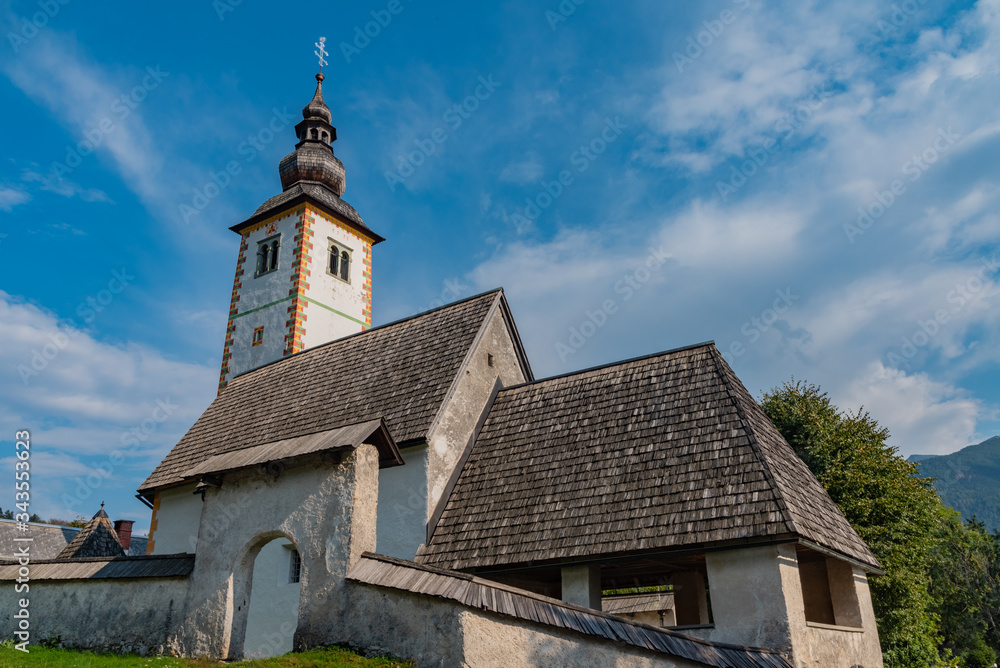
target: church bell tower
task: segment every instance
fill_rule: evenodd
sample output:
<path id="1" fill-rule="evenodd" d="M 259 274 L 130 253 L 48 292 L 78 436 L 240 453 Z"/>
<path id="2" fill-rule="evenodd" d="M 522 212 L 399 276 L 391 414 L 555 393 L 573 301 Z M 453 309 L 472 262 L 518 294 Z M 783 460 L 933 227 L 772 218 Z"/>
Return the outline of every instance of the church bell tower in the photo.
<path id="1" fill-rule="evenodd" d="M 302 111 L 303 120 L 295 126 L 297 140 L 294 151 L 280 160 L 279 173 L 283 191 L 262 204 L 250 218 L 229 228 L 241 236 L 223 353 L 219 392 L 237 375 L 317 345 L 371 328 L 372 247 L 385 239 L 368 228 L 353 207 L 342 199 L 346 177 L 344 167 L 331 146 L 338 137 L 331 113 L 323 99 L 322 83 L 325 77 L 319 73 L 314 96 Z"/>

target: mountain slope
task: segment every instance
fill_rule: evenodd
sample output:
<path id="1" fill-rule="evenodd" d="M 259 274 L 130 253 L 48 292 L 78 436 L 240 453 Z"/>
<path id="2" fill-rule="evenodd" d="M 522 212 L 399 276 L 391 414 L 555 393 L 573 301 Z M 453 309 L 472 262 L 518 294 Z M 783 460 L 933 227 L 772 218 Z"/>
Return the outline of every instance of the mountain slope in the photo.
<path id="1" fill-rule="evenodd" d="M 936 478 L 935 487 L 945 503 L 961 512 L 966 520 L 974 515 L 980 521 L 984 522 L 990 531 L 1000 530 L 1000 436 L 996 436 L 979 444 L 970 446 L 952 454 L 926 458 L 911 457 L 910 461 L 918 461 L 921 476 Z"/>

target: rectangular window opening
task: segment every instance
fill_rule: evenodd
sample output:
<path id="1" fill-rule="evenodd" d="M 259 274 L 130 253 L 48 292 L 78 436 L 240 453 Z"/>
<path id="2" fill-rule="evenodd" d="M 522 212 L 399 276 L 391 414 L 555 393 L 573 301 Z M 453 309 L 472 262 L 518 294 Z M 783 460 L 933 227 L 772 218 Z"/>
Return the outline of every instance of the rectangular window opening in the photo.
<path id="1" fill-rule="evenodd" d="M 290 556 L 289 579 L 289 584 L 299 583 L 301 575 L 301 558 L 299 552 L 293 549 Z"/>
<path id="2" fill-rule="evenodd" d="M 263 340 L 263 331 L 264 327 L 260 326 L 253 330 L 252 347 L 262 344 Z"/>
<path id="3" fill-rule="evenodd" d="M 848 562 L 811 551 L 803 551 L 798 552 L 799 562 L 798 566 L 806 621 L 819 624 L 856 628 L 862 628 L 860 607 L 853 568 Z"/>

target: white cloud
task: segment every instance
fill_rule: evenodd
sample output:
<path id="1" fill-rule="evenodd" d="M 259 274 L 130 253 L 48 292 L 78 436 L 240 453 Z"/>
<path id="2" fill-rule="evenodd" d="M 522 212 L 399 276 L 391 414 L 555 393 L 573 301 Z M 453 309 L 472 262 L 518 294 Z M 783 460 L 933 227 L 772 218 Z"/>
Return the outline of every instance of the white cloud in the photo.
<path id="1" fill-rule="evenodd" d="M 0 292 L 0 340 L 5 341 L 0 353 L 1 380 L 0 397 L 5 407 L 0 417 L 5 433 L 24 428 L 32 429 L 35 438 L 47 446 L 78 455 L 98 455 L 136 442 L 136 453 L 145 457 L 145 449 L 169 447 L 211 400 L 216 370 L 166 359 L 160 353 L 137 344 L 112 345 L 99 341 L 87 332 L 58 321 L 51 313 Z M 138 434 L 129 440 L 128 433 Z"/>
<path id="2" fill-rule="evenodd" d="M 0 210 L 8 212 L 18 205 L 30 201 L 31 197 L 29 193 L 25 191 L 8 187 L 0 186 Z"/>
<path id="3" fill-rule="evenodd" d="M 499 176 L 499 180 L 505 182 L 523 185 L 535 182 L 544 175 L 544 168 L 537 154 L 530 154 L 522 160 L 508 164 L 501 172 Z"/>
<path id="4" fill-rule="evenodd" d="M 85 188 L 66 178 L 56 178 L 51 175 L 47 176 L 31 169 L 25 169 L 21 177 L 25 182 L 38 184 L 41 190 L 54 193 L 66 197 L 77 197 L 87 202 L 98 202 L 111 203 L 112 201 L 102 190 L 90 188 Z"/>
<path id="5" fill-rule="evenodd" d="M 879 362 L 874 362 L 856 380 L 834 398 L 841 409 L 856 410 L 863 407 L 883 426 L 888 428 L 891 434 L 889 443 L 898 449 L 903 456 L 914 454 L 946 454 L 981 440 L 977 430 L 977 421 L 984 411 L 981 403 L 965 392 L 947 383 L 935 381 L 923 373 L 909 375 L 903 371 L 887 368 Z"/>

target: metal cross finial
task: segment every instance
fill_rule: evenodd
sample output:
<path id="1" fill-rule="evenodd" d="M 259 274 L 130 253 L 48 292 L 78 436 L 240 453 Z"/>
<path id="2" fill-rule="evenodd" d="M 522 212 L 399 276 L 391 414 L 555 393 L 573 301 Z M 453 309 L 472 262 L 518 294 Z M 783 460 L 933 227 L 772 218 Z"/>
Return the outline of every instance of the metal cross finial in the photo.
<path id="1" fill-rule="evenodd" d="M 314 45 L 318 48 L 313 53 L 319 58 L 319 65 L 321 69 L 327 64 L 326 58 L 325 57 L 329 55 L 325 48 L 326 37 L 320 37 L 318 42 Z"/>

